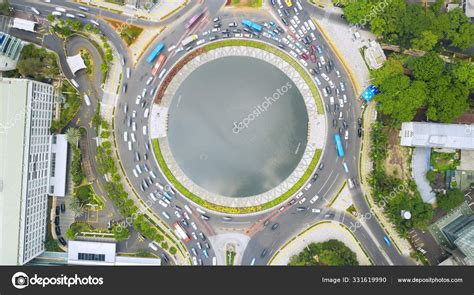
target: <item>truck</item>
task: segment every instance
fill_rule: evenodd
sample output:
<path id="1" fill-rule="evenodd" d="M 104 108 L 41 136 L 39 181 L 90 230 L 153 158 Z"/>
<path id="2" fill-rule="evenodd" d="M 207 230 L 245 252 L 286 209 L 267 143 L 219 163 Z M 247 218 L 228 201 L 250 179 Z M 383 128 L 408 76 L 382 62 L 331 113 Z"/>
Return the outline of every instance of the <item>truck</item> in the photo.
<path id="1" fill-rule="evenodd" d="M 192 34 L 194 35 L 191 35 L 183 39 L 181 43 L 182 46 L 185 47 L 198 39 L 198 35 L 196 34 Z"/>
<path id="2" fill-rule="evenodd" d="M 152 69 L 152 72 L 151 72 L 153 76 L 156 76 L 160 70 L 161 70 L 165 63 L 167 59 L 167 56 L 162 53 L 163 54 L 160 54 L 157 61 Z"/>
<path id="3" fill-rule="evenodd" d="M 187 233 L 186 232 L 178 222 L 175 222 L 173 225 L 173 226 L 175 230 L 174 230 L 178 237 L 179 237 L 186 243 L 190 241 L 190 239 Z"/>

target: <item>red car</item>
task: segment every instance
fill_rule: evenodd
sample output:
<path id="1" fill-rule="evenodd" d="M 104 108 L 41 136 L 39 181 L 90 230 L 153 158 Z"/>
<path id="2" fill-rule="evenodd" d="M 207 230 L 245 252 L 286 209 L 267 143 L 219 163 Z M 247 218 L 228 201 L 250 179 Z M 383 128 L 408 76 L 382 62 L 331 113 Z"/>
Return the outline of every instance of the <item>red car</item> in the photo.
<path id="1" fill-rule="evenodd" d="M 308 60 L 309 59 L 307 54 L 305 53 L 304 53 L 300 56 L 306 60 Z"/>
<path id="2" fill-rule="evenodd" d="M 317 61 L 315 56 L 312 52 L 310 55 L 311 62 L 312 61 L 314 63 L 318 62 Z"/>
<path id="3" fill-rule="evenodd" d="M 313 45 L 311 45 L 311 49 L 313 53 L 316 53 L 317 51 L 316 47 Z"/>

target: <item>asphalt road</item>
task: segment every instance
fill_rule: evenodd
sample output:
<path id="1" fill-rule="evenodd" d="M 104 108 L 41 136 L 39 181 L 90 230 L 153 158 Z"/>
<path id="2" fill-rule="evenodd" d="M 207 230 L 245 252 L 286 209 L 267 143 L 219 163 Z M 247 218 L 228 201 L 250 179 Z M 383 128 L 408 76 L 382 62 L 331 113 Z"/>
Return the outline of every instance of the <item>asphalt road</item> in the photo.
<path id="1" fill-rule="evenodd" d="M 207 222 L 201 220 L 198 213 L 193 208 L 192 220 L 196 223 L 198 230 L 203 232 L 208 236 L 224 231 L 228 228 L 243 227 L 252 238 L 244 254 L 242 264 L 248 264 L 252 257 L 259 257 L 264 248 L 274 251 L 306 226 L 322 219 L 333 219 L 324 215 L 311 213 L 310 208 L 323 208 L 337 192 L 345 179 L 349 177 L 359 179 L 359 157 L 360 141 L 356 133 L 357 119 L 360 115 L 360 110 L 348 76 L 341 64 L 319 32 L 316 31 L 317 40 L 313 43 L 321 45 L 326 60 L 332 60 L 341 74 L 341 78 L 337 78 L 334 70 L 327 75 L 337 86 L 341 80 L 345 82 L 348 104 L 341 108 L 344 119 L 349 125 L 349 140 L 344 142 L 345 158 L 338 157 L 331 137 L 338 130 L 332 128 L 333 114 L 327 113 L 328 131 L 326 135 L 326 147 L 320 161 L 325 163 L 325 169 L 319 173 L 319 177 L 309 190 L 303 190 L 304 194 L 299 200 L 307 199 L 302 205 L 287 206 L 281 213 L 278 208 L 249 216 L 234 216 L 232 221 L 223 221 L 222 215 L 209 212 L 211 219 Z M 141 154 L 141 165 L 145 164 L 157 174 L 159 183 L 165 184 L 166 180 L 161 174 L 151 152 L 146 150 L 145 143 L 150 141 L 147 135 L 142 135 L 142 129 L 148 122 L 143 117 L 144 108 L 135 104 L 135 99 L 146 86 L 148 92 L 160 84 L 157 78 L 148 86 L 144 85 L 153 66 L 143 59 L 133 68 L 131 78 L 122 80 L 128 84 L 127 94 L 120 96 L 115 119 L 116 135 L 120 157 L 128 176 L 138 193 L 143 179 L 134 177 L 132 170 L 136 165 L 134 153 L 129 151 L 122 137 L 123 131 L 133 132 L 127 125 L 128 118 L 136 110 L 136 118 L 132 118 L 136 125 L 136 136 L 137 142 L 133 144 L 133 149 Z M 228 21 L 240 22 L 242 16 L 237 13 L 229 15 L 218 13 L 225 1 L 205 1 L 203 5 L 194 1 L 177 15 L 163 22 L 150 22 L 138 19 L 136 24 L 145 25 L 167 24 L 168 28 L 150 47 L 143 57 L 147 55 L 158 43 L 164 41 L 167 47 L 177 43 L 189 34 L 177 20 L 181 21 L 188 18 L 199 9 L 206 7 L 210 15 L 199 28 L 199 32 L 209 29 L 212 24 L 211 18 L 222 15 L 224 25 Z M 355 230 L 355 235 L 367 249 L 375 264 L 404 264 L 408 261 L 392 248 L 388 248 L 383 242 L 384 231 L 373 217 L 367 224 L 373 236 L 364 230 Z M 113 29 L 98 20 L 101 24 L 101 29 L 122 56 L 126 57 L 127 50 Z M 71 9 L 78 9 L 76 4 L 61 1 L 56 4 L 54 0 L 51 4 L 41 2 L 33 4 L 43 13 L 48 14 L 58 5 Z M 359 212 L 368 212 L 369 208 L 360 189 L 354 189 L 352 194 L 355 205 Z M 163 217 L 163 207 L 155 203 L 153 207 L 154 212 L 171 226 L 176 219 L 172 210 L 165 209 L 171 218 L 169 220 Z M 308 11 L 316 17 L 320 16 L 318 9 L 312 7 L 298 14 L 302 22 L 309 18 Z M 263 228 L 263 222 L 270 218 L 281 225 L 274 231 Z M 274 20 L 284 27 L 280 20 L 267 14 L 268 19 L 262 19 L 260 15 L 244 15 L 258 22 Z M 190 201 L 178 194 L 173 200 L 173 204 L 182 207 Z M 170 54 L 166 66 L 174 64 L 184 53 L 176 55 Z M 96 14 L 123 20 L 123 16 L 105 11 Z M 14 6 L 25 9 L 28 5 L 29 1 L 18 0 Z M 257 261 L 257 264 L 265 264 L 271 256 L 271 252 Z M 295 206 L 305 206 L 309 209 L 303 213 L 295 213 Z M 307 201 L 316 195 L 321 196 L 314 205 L 309 206 Z M 187 244 L 188 250 L 198 247 L 195 240 Z M 345 173 L 342 165 L 343 161 L 347 164 L 350 173 Z M 212 260 L 199 255 L 205 264 L 210 264 Z M 123 68 L 123 77 L 126 77 L 125 68 L 131 66 L 126 58 L 126 64 Z M 149 108 L 152 99 L 148 93 L 145 99 Z M 146 201 L 151 189 L 140 195 Z M 275 41 L 264 38 L 260 40 L 276 45 Z M 334 92 L 324 99 L 325 105 L 329 103 L 329 96 L 335 96 Z M 128 113 L 123 113 L 123 107 L 128 104 Z M 327 85 L 321 77 L 322 87 Z M 145 152 L 148 156 L 148 160 L 143 160 Z M 342 120 L 337 120 L 339 129 Z M 315 67 L 309 60 L 309 66 Z M 347 216 L 340 212 L 339 216 Z M 277 15 L 274 10 L 271 15 Z"/>

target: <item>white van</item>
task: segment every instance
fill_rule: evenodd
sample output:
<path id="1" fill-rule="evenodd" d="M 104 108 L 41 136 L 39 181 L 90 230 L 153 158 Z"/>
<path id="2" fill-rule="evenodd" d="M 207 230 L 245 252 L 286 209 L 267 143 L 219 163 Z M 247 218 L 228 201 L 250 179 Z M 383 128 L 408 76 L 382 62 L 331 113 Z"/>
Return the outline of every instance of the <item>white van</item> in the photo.
<path id="1" fill-rule="evenodd" d="M 79 84 L 73 79 L 70 80 L 70 81 L 72 85 L 76 87 L 77 89 L 79 86 Z"/>
<path id="2" fill-rule="evenodd" d="M 349 188 L 352 189 L 354 188 L 354 181 L 353 183 L 352 179 L 348 178 L 350 179 L 347 180 Z"/>
<path id="3" fill-rule="evenodd" d="M 139 164 L 137 164 L 136 167 L 137 172 L 140 174 L 142 173 L 142 170 Z"/>
<path id="4" fill-rule="evenodd" d="M 144 112 L 144 118 L 148 118 L 149 114 L 149 108 L 146 108 Z"/>

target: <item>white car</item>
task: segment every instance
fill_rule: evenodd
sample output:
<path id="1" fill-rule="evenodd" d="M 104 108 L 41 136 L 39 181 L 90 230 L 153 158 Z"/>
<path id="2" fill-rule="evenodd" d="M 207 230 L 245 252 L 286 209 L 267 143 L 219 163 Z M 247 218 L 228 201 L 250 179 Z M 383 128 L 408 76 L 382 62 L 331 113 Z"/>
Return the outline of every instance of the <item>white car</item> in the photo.
<path id="1" fill-rule="evenodd" d="M 134 133 L 132 133 L 130 134 L 132 142 L 135 143 L 136 142 L 136 138 Z"/>
<path id="2" fill-rule="evenodd" d="M 146 136 L 147 134 L 147 126 L 143 126 L 143 135 Z"/>
<path id="3" fill-rule="evenodd" d="M 220 30 L 220 28 L 214 28 L 213 27 L 212 32 L 219 32 Z"/>
<path id="4" fill-rule="evenodd" d="M 132 170 L 135 177 L 138 178 L 139 176 L 135 168 Z"/>
<path id="5" fill-rule="evenodd" d="M 319 87 L 321 85 L 321 81 L 316 77 L 314 77 L 314 79 L 316 82 Z"/>
<path id="6" fill-rule="evenodd" d="M 195 232 L 191 232 L 193 233 L 191 234 L 193 238 L 193 239 L 198 240 L 197 236 Z"/>
<path id="7" fill-rule="evenodd" d="M 302 58 L 299 60 L 304 66 L 308 66 L 307 62 L 303 59 Z"/>
<path id="8" fill-rule="evenodd" d="M 296 199 L 299 199 L 303 194 L 303 192 L 301 191 L 296 195 Z"/>
<path id="9" fill-rule="evenodd" d="M 282 40 L 285 45 L 289 45 L 289 42 L 287 38 L 283 37 Z"/>
<path id="10" fill-rule="evenodd" d="M 144 98 L 147 92 L 147 90 L 145 87 L 142 92 L 141 96 Z"/>
<path id="11" fill-rule="evenodd" d="M 349 138 L 349 131 L 347 130 L 345 130 L 344 139 L 347 141 Z"/>
<path id="12" fill-rule="evenodd" d="M 136 115 L 137 111 L 135 110 L 133 110 L 132 114 L 132 118 L 136 118 Z"/>
<path id="13" fill-rule="evenodd" d="M 204 39 L 200 39 L 202 40 L 198 40 L 196 44 L 198 46 L 204 44 L 206 40 Z"/>
<path id="14" fill-rule="evenodd" d="M 191 222 L 191 225 L 194 230 L 197 230 L 197 226 L 196 226 L 195 222 Z"/>
<path id="15" fill-rule="evenodd" d="M 325 65 L 326 63 L 326 62 L 323 56 L 320 56 L 319 58 L 322 65 Z"/>
<path id="16" fill-rule="evenodd" d="M 154 77 L 152 76 L 148 78 L 146 82 L 146 85 L 150 85 L 153 80 Z"/>
<path id="17" fill-rule="evenodd" d="M 174 213 L 177 218 L 180 219 L 181 218 L 181 214 L 177 211 L 174 212 Z"/>
<path id="18" fill-rule="evenodd" d="M 124 141 L 127 142 L 128 140 L 128 132 L 126 131 L 124 131 L 123 136 Z"/>
<path id="19" fill-rule="evenodd" d="M 314 33 L 312 31 L 310 34 L 312 40 L 315 41 L 316 41 L 316 37 Z"/>
<path id="20" fill-rule="evenodd" d="M 326 88 L 323 88 L 323 93 L 324 97 L 327 97 L 328 96 L 328 92 L 327 92 Z"/>
<path id="21" fill-rule="evenodd" d="M 335 88 L 335 86 L 333 82 L 332 81 L 328 81 L 329 86 L 333 89 Z"/>
<path id="22" fill-rule="evenodd" d="M 243 36 L 243 34 L 241 33 L 236 33 L 235 32 L 234 37 L 238 38 L 242 38 Z"/>
<path id="23" fill-rule="evenodd" d="M 184 47 L 178 47 L 180 48 L 176 49 L 175 54 L 177 54 L 183 51 L 184 51 Z"/>
<path id="24" fill-rule="evenodd" d="M 128 143 L 128 150 L 131 151 L 132 151 L 132 143 L 130 140 Z"/>
<path id="25" fill-rule="evenodd" d="M 343 108 L 344 106 L 344 102 L 342 98 L 339 98 L 339 104 L 340 108 Z"/>
<path id="26" fill-rule="evenodd" d="M 320 196 L 316 195 L 310 200 L 310 204 L 314 204 L 319 198 L 319 197 Z"/>
<path id="27" fill-rule="evenodd" d="M 163 211 L 162 214 L 165 218 L 169 220 L 170 218 L 169 214 L 167 212 Z"/>
<path id="28" fill-rule="evenodd" d="M 305 186 L 305 190 L 308 191 L 312 184 L 310 183 L 309 183 Z"/>
<path id="29" fill-rule="evenodd" d="M 302 198 L 299 202 L 299 204 L 303 204 L 306 200 L 306 198 Z"/>
<path id="30" fill-rule="evenodd" d="M 343 94 L 343 99 L 344 103 L 347 103 L 347 95 L 345 94 Z"/>
<path id="31" fill-rule="evenodd" d="M 173 51 L 176 47 L 176 45 L 173 45 L 169 47 L 167 51 L 169 52 Z"/>
<path id="32" fill-rule="evenodd" d="M 324 73 L 321 73 L 321 76 L 324 80 L 329 81 L 329 77 Z"/>
<path id="33" fill-rule="evenodd" d="M 204 32 L 203 31 L 202 36 L 206 36 L 210 34 L 212 32 L 209 30 Z"/>
<path id="34" fill-rule="evenodd" d="M 168 206 L 168 204 L 164 202 L 164 201 L 160 199 L 159 201 L 158 199 L 158 203 L 165 208 L 169 207 Z"/>
<path id="35" fill-rule="evenodd" d="M 139 96 L 141 95 L 137 96 L 136 101 L 136 105 L 139 105 L 141 100 L 141 96 Z"/>
<path id="36" fill-rule="evenodd" d="M 330 99 L 330 104 L 333 105 L 334 105 L 335 101 L 333 96 L 331 96 Z"/>
<path id="37" fill-rule="evenodd" d="M 291 50 L 290 53 L 294 58 L 297 58 L 298 56 L 295 52 Z"/>
<path id="38" fill-rule="evenodd" d="M 321 209 L 313 208 L 312 211 L 312 213 L 316 213 L 317 214 L 321 213 Z"/>
<path id="39" fill-rule="evenodd" d="M 135 132 L 137 128 L 136 127 L 136 122 L 132 122 L 132 131 L 134 131 Z"/>
<path id="40" fill-rule="evenodd" d="M 339 83 L 341 91 L 345 91 L 345 86 L 344 82 L 340 81 L 340 83 Z"/>
<path id="41" fill-rule="evenodd" d="M 336 69 L 335 72 L 337 77 L 340 78 L 341 76 L 340 71 Z"/>

